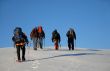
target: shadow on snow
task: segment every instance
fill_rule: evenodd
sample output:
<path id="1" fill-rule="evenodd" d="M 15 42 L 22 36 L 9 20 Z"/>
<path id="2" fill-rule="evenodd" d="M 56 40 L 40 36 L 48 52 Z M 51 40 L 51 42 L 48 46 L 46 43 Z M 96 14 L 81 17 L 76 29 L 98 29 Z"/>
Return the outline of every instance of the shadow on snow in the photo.
<path id="1" fill-rule="evenodd" d="M 58 57 L 62 57 L 73 56 L 77 56 L 90 55 L 104 55 L 102 54 L 90 53 L 79 53 L 75 54 L 66 54 L 55 56 L 45 58 L 37 59 L 38 60 L 42 60 L 54 58 Z"/>

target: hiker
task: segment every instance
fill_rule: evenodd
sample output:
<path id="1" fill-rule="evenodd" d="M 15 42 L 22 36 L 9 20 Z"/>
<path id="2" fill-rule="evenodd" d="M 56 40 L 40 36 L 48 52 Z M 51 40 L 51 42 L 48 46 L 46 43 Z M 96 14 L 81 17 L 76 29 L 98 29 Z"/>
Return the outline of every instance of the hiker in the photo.
<path id="1" fill-rule="evenodd" d="M 22 61 L 25 61 L 25 45 L 27 44 L 28 46 L 28 40 L 26 35 L 22 32 L 22 28 L 18 27 L 17 26 L 14 30 L 14 37 L 13 35 L 12 39 L 17 50 L 17 56 L 18 60 L 16 61 L 21 62 L 20 53 L 20 48 L 22 51 Z"/>
<path id="2" fill-rule="evenodd" d="M 76 41 L 76 35 L 74 29 L 70 28 L 66 35 L 68 38 L 68 47 L 70 51 L 71 49 L 74 50 L 74 38 Z"/>
<path id="3" fill-rule="evenodd" d="M 36 27 L 31 31 L 30 36 L 31 40 L 33 40 L 33 49 L 36 50 L 37 50 L 37 44 L 38 34 L 37 27 Z"/>
<path id="4" fill-rule="evenodd" d="M 56 50 L 60 49 L 59 48 L 60 39 L 60 35 L 57 31 L 56 28 L 52 33 L 52 42 L 54 42 L 55 51 Z"/>
<path id="5" fill-rule="evenodd" d="M 40 48 L 43 49 L 43 39 L 45 39 L 45 34 L 43 29 L 42 26 L 38 26 L 38 42 L 37 46 L 38 44 Z"/>

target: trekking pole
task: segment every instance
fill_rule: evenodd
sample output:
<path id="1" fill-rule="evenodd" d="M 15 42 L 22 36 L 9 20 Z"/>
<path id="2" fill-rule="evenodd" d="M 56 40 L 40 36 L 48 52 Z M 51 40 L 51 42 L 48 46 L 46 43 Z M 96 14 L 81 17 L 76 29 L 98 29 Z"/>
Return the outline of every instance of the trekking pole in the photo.
<path id="1" fill-rule="evenodd" d="M 75 49 L 76 47 L 76 39 L 75 41 Z"/>
<path id="2" fill-rule="evenodd" d="M 31 43 L 30 41 L 28 46 L 27 44 L 28 50 L 28 58 L 30 58 L 30 54 L 29 53 L 32 41 Z"/>
<path id="3" fill-rule="evenodd" d="M 14 64 L 16 60 L 16 58 L 17 50 L 15 44 L 14 45 L 14 52 L 13 50 L 14 54 Z"/>
<path id="4" fill-rule="evenodd" d="M 14 64 L 16 60 L 16 48 L 14 51 Z"/>
<path id="5" fill-rule="evenodd" d="M 61 43 L 59 43 L 60 49 L 61 47 Z"/>
<path id="6" fill-rule="evenodd" d="M 29 55 L 30 45 L 30 41 L 28 46 L 27 44 L 28 49 L 28 53 Z"/>
<path id="7" fill-rule="evenodd" d="M 32 41 L 30 41 L 28 46 L 29 50 L 31 47 Z"/>
<path id="8" fill-rule="evenodd" d="M 15 43 L 12 44 L 14 48 L 13 50 L 14 56 L 13 54 L 14 58 L 13 56 L 14 61 L 13 59 L 14 63 L 15 63 Z"/>
<path id="9" fill-rule="evenodd" d="M 44 39 L 44 49 L 45 47 L 45 37 Z"/>

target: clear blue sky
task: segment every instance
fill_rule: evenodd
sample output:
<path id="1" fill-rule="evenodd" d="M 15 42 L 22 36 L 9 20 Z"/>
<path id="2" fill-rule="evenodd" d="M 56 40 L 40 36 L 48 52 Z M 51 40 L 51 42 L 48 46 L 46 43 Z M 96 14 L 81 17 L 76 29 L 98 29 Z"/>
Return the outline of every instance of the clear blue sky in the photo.
<path id="1" fill-rule="evenodd" d="M 35 26 L 42 25 L 44 29 L 46 35 L 45 44 L 47 46 L 53 46 L 53 44 L 51 41 L 51 34 L 54 29 L 57 29 L 61 36 L 61 45 L 63 46 L 67 46 L 67 40 L 66 33 L 67 31 L 70 27 L 75 29 L 77 37 L 76 43 L 76 47 L 85 48 L 110 48 L 110 8 L 110 0 L 0 0 L 0 47 L 9 47 L 14 45 L 12 45 L 12 41 L 11 39 L 13 35 L 13 29 L 17 26 L 22 27 L 24 32 L 28 35 L 29 40 L 30 40 L 29 35 L 31 31 Z"/>

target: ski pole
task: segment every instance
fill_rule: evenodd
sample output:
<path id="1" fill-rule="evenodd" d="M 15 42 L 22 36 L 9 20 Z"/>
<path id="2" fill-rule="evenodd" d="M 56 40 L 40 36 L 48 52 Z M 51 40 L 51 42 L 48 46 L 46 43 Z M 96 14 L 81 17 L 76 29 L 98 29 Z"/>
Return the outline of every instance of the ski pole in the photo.
<path id="1" fill-rule="evenodd" d="M 75 49 L 76 47 L 76 39 L 75 41 Z"/>
<path id="2" fill-rule="evenodd" d="M 60 49 L 61 47 L 61 43 L 59 43 Z"/>
<path id="3" fill-rule="evenodd" d="M 28 50 L 28 58 L 30 58 L 30 53 L 29 53 L 31 45 L 32 42 L 30 41 L 28 46 L 27 44 Z"/>
<path id="4" fill-rule="evenodd" d="M 13 50 L 14 54 L 14 64 L 16 60 L 17 49 L 14 43 L 14 52 Z"/>
<path id="5" fill-rule="evenodd" d="M 44 49 L 45 47 L 45 37 L 44 39 Z"/>

